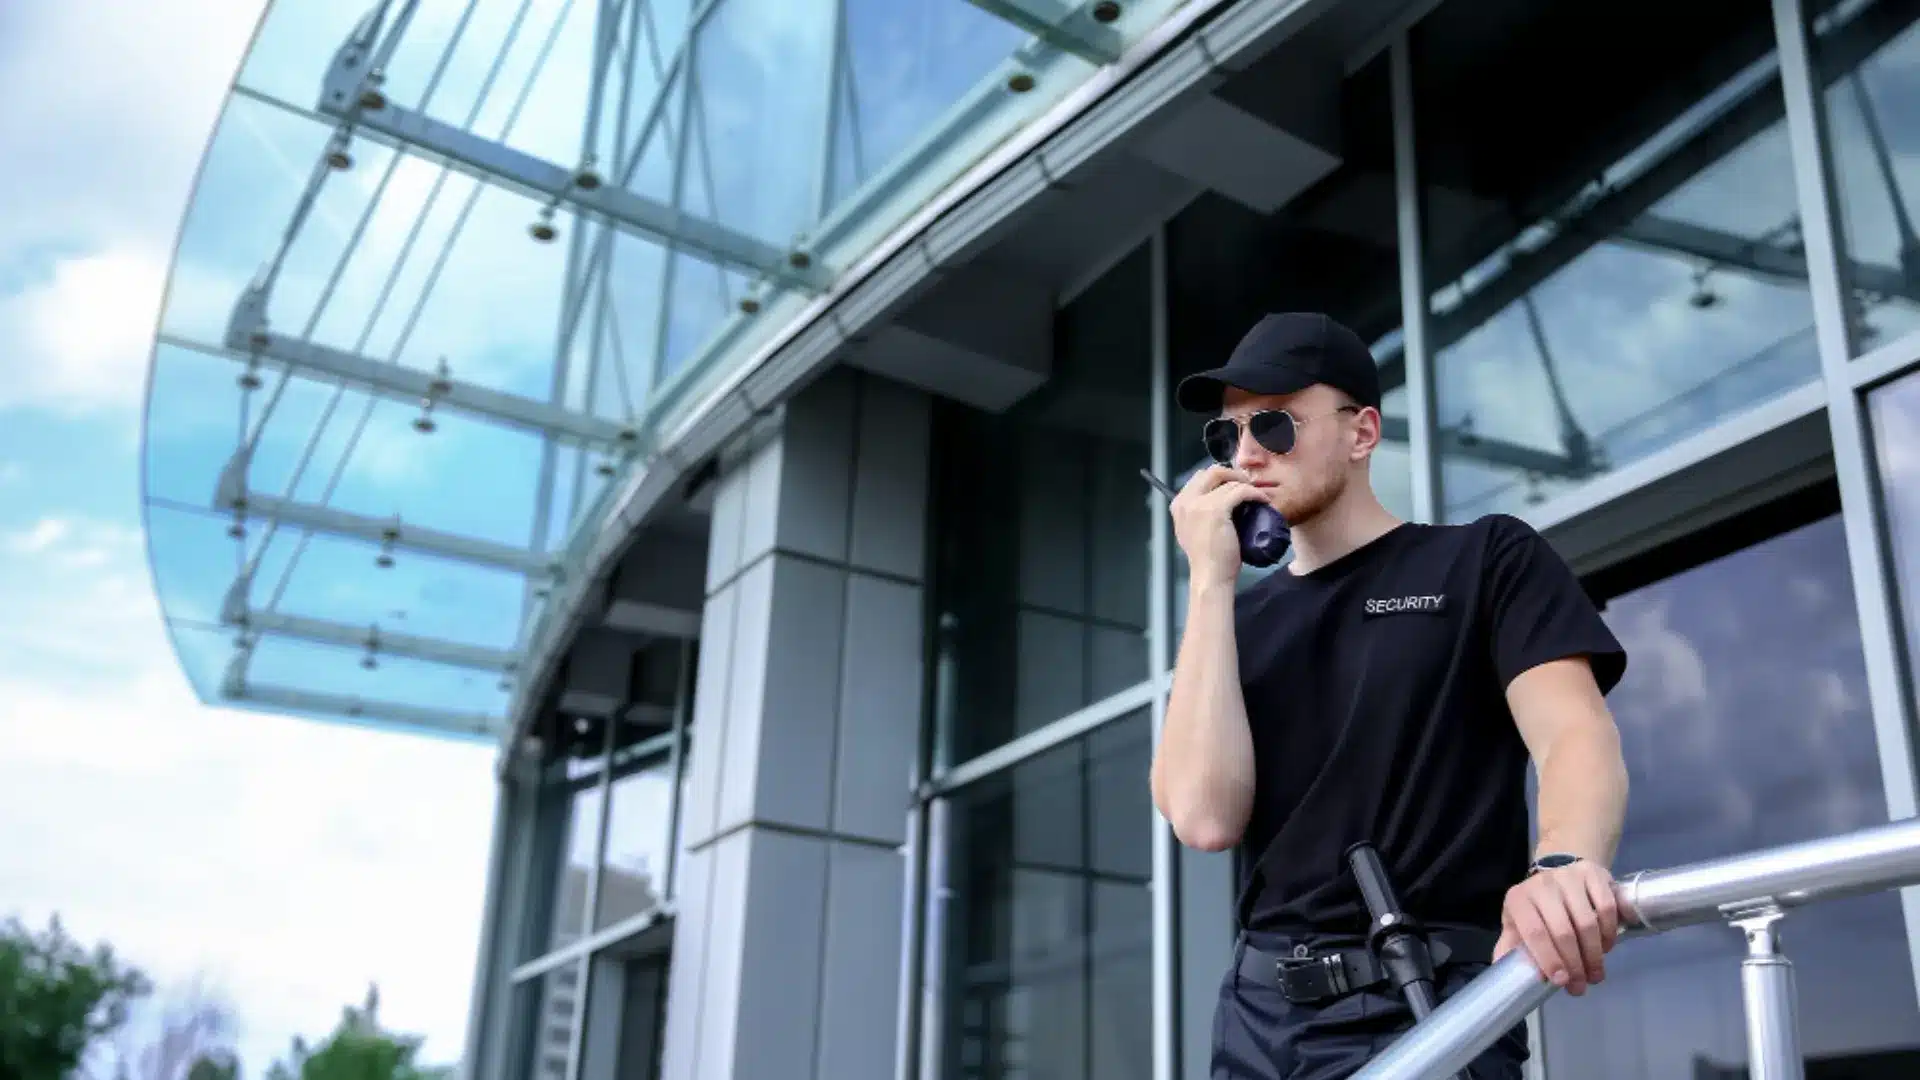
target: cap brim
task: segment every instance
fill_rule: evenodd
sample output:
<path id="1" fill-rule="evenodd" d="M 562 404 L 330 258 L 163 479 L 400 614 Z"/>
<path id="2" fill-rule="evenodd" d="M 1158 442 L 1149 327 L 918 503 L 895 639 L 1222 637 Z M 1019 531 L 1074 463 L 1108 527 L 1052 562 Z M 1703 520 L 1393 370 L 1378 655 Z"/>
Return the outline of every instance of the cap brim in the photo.
<path id="1" fill-rule="evenodd" d="M 1305 389 L 1316 381 L 1306 373 L 1284 368 L 1234 369 L 1224 367 L 1193 374 L 1181 380 L 1176 390 L 1176 403 L 1185 411 L 1204 414 L 1218 413 L 1222 406 L 1226 389 L 1230 387 L 1254 394 L 1291 394 Z"/>

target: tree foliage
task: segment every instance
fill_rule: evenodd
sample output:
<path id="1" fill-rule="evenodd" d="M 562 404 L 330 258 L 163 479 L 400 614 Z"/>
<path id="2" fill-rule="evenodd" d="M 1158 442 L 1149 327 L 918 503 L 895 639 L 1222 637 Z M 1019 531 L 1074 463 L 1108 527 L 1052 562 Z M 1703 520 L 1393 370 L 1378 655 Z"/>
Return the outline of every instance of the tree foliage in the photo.
<path id="1" fill-rule="evenodd" d="M 121 962 L 108 945 L 100 944 L 88 950 L 68 935 L 56 915 L 44 933 L 35 933 L 15 917 L 0 923 L 0 1075 L 15 1080 L 65 1080 L 77 1070 L 95 1043 L 119 1029 L 126 1021 L 131 1005 L 152 989 L 144 973 Z"/>
<path id="2" fill-rule="evenodd" d="M 379 999 L 377 986 L 370 987 L 364 1003 L 360 1007 L 347 1006 L 335 1031 L 313 1048 L 297 1037 L 293 1042 L 291 1055 L 270 1068 L 265 1080 L 446 1080 L 452 1070 L 420 1066 L 416 1060 L 422 1041 L 419 1037 L 396 1034 L 381 1028 L 378 1018 Z"/>
<path id="3" fill-rule="evenodd" d="M 106 1080 L 242 1080 L 242 1068 L 230 1044 L 237 1025 L 233 1007 L 197 984 L 156 1014 L 142 1008 L 142 1021 L 127 1023 L 134 1006 L 154 989 L 145 973 L 122 962 L 107 944 L 85 948 L 68 935 L 56 915 L 44 933 L 35 933 L 15 918 L 0 922 L 0 1080 L 69 1080 L 86 1074 Z M 264 1080 L 450 1080 L 453 1069 L 422 1066 L 417 1059 L 424 1039 L 387 1031 L 380 1024 L 378 987 L 371 987 L 362 1005 L 345 1007 L 337 1027 L 316 1045 L 295 1037 L 289 1056 L 269 1067 Z"/>

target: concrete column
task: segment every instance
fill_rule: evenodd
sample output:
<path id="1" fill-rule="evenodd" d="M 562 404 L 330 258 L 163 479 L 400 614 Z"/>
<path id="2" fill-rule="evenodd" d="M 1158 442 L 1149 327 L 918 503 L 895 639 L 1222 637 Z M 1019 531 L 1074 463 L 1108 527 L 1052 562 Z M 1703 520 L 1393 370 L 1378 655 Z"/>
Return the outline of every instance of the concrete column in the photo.
<path id="1" fill-rule="evenodd" d="M 922 724 L 923 590 L 929 401 L 923 393 L 852 370 L 836 370 L 799 394 L 786 407 L 775 434 L 742 460 L 723 464 L 713 514 L 684 824 L 687 843 L 670 975 L 664 1067 L 666 1080 L 892 1080 L 902 951 L 903 858 L 911 766 Z"/>

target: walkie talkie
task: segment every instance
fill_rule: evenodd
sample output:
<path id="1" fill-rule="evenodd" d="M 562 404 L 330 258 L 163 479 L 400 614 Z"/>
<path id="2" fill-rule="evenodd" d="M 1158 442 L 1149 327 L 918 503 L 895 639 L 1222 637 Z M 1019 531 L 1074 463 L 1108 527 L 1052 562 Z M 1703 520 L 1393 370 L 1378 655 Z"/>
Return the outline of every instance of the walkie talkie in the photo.
<path id="1" fill-rule="evenodd" d="M 1265 568 L 1277 565 L 1290 546 L 1290 528 L 1282 515 L 1263 499 L 1237 504 L 1230 514 L 1239 542 L 1242 561 L 1248 566 Z M 1144 467 L 1139 472 L 1147 482 L 1171 501 L 1178 494 Z"/>

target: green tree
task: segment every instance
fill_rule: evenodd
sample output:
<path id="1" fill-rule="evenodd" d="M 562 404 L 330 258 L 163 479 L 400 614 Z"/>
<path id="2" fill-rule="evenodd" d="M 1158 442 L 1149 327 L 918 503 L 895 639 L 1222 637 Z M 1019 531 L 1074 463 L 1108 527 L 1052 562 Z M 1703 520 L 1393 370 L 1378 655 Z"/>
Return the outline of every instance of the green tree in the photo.
<path id="1" fill-rule="evenodd" d="M 216 1053 L 200 1057 L 188 1070 L 185 1080 L 240 1080 L 241 1075 L 238 1061 L 226 1053 Z"/>
<path id="2" fill-rule="evenodd" d="M 65 1080 L 78 1069 L 96 1042 L 124 1025 L 131 1005 L 152 988 L 142 972 L 120 962 L 109 945 L 99 944 L 89 951 L 69 936 L 55 915 L 44 933 L 36 934 L 15 917 L 0 923 L 0 1075 L 19 1080 Z"/>
<path id="3" fill-rule="evenodd" d="M 344 1008 L 340 1025 L 317 1046 L 310 1047 L 301 1039 L 295 1037 L 290 1057 L 271 1066 L 265 1080 L 446 1080 L 452 1070 L 421 1066 L 416 1060 L 422 1041 L 421 1037 L 397 1034 L 383 1029 L 378 1021 L 378 987 L 370 987 L 364 1005 Z"/>

